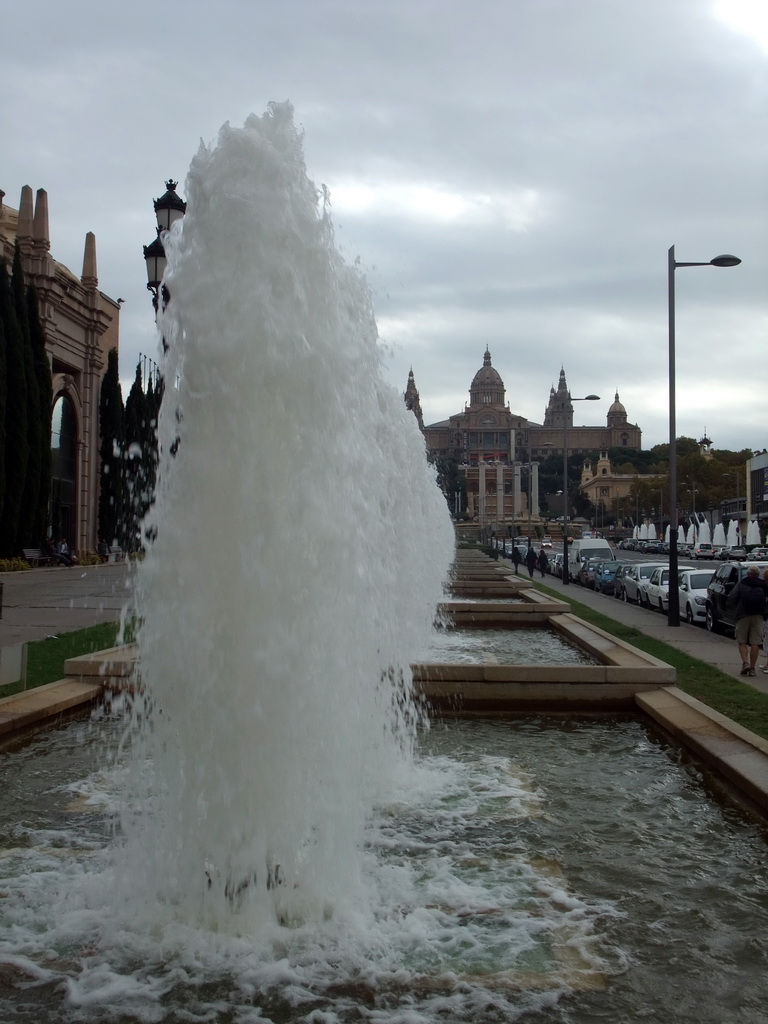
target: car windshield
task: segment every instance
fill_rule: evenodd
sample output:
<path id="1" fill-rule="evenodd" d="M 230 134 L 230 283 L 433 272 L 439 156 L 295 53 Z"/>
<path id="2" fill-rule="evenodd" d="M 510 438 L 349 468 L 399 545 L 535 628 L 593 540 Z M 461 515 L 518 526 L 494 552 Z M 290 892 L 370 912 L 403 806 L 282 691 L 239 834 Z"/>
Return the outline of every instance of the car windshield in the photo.
<path id="1" fill-rule="evenodd" d="M 712 573 L 707 573 L 703 572 L 701 573 L 692 574 L 689 578 L 689 586 L 693 589 L 706 589 L 713 575 Z"/>

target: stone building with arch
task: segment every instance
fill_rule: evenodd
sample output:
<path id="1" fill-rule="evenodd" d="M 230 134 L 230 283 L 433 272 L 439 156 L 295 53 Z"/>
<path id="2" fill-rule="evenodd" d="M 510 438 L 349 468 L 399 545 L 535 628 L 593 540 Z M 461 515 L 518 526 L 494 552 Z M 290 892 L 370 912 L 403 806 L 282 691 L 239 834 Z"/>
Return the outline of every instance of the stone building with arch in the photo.
<path id="1" fill-rule="evenodd" d="M 53 535 L 66 538 L 72 550 L 80 552 L 95 551 L 98 540 L 99 455 L 99 407 L 100 391 L 110 349 L 119 347 L 120 300 L 114 300 L 98 289 L 95 236 L 90 231 L 85 235 L 83 264 L 80 278 L 52 257 L 49 233 L 48 198 L 45 189 L 38 189 L 35 197 L 30 186 L 23 186 L 18 210 L 3 204 L 4 194 L 0 189 L 0 256 L 10 266 L 17 241 L 26 285 L 35 284 L 52 375 L 53 405 L 51 412 L 52 485 L 49 521 Z"/>

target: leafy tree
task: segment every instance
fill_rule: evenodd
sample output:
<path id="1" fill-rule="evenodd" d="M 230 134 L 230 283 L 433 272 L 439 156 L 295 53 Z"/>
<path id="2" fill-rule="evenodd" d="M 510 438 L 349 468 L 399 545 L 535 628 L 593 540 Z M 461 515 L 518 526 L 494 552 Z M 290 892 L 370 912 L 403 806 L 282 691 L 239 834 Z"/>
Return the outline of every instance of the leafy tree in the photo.
<path id="1" fill-rule="evenodd" d="M 27 311 L 34 376 L 37 384 L 40 433 L 38 445 L 39 487 L 33 529 L 36 545 L 48 532 L 48 526 L 52 470 L 51 437 L 51 421 L 53 400 L 51 370 L 45 343 L 45 336 L 40 318 L 37 290 L 34 285 L 29 285 L 26 293 Z"/>
<path id="2" fill-rule="evenodd" d="M 152 501 L 151 465 L 152 457 L 148 447 L 148 440 L 151 435 L 150 419 L 151 413 L 142 385 L 141 362 L 136 367 L 135 378 L 125 405 L 124 430 L 125 442 L 123 457 L 125 488 L 125 512 L 123 524 L 123 547 L 129 551 L 139 550 L 141 546 L 140 524 Z"/>
<path id="3" fill-rule="evenodd" d="M 39 388 L 30 331 L 29 313 L 19 245 L 15 249 L 11 283 L 14 307 L 21 337 L 23 372 L 26 383 L 26 401 L 21 422 L 18 426 L 26 432 L 28 454 L 18 514 L 18 525 L 16 539 L 17 548 L 36 546 L 42 542 L 45 524 L 40 515 L 41 469 L 40 461 L 43 439 L 46 438 L 50 449 L 50 409 L 46 415 L 46 429 L 43 430 Z"/>
<path id="4" fill-rule="evenodd" d="M 123 454 L 125 446 L 123 399 L 119 380 L 118 351 L 114 348 L 109 351 L 107 369 L 101 384 L 99 412 L 100 443 L 99 452 L 100 456 L 99 527 L 99 537 L 109 544 L 122 540 L 124 508 L 124 472 Z"/>
<path id="5" fill-rule="evenodd" d="M 5 435 L 4 467 L 5 473 L 5 496 L 0 524 L 0 557 L 13 557 L 18 554 L 19 519 L 29 456 L 29 446 L 26 427 L 27 399 L 27 383 L 25 369 L 24 341 L 14 306 L 6 265 L 0 263 L 0 317 L 3 321 L 5 330 L 6 378 Z"/>

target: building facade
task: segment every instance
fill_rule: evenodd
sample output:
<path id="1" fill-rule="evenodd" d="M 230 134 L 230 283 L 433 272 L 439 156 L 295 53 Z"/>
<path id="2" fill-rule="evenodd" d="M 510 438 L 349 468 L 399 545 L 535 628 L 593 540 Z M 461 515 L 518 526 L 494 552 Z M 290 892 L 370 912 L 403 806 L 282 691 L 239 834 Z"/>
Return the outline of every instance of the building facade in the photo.
<path id="1" fill-rule="evenodd" d="M 31 187 L 23 186 L 18 210 L 4 204 L 0 190 L 0 257 L 11 264 L 16 242 L 19 247 L 26 285 L 36 286 L 53 381 L 53 405 L 51 411 L 51 434 L 53 475 L 49 524 L 54 537 L 65 537 L 73 551 L 94 551 L 97 545 L 99 481 L 99 404 L 101 384 L 110 348 L 118 348 L 120 300 L 113 300 L 98 289 L 95 236 L 90 232 L 85 235 L 83 266 L 80 278 L 52 257 L 50 250 L 47 192 L 40 188 L 34 198 Z"/>
<path id="2" fill-rule="evenodd" d="M 454 461 L 460 466 L 466 483 L 469 514 L 483 520 L 500 521 L 514 517 L 539 515 L 538 466 L 536 459 L 563 452 L 564 436 L 567 429 L 568 454 L 614 448 L 641 449 L 642 433 L 638 426 L 630 423 L 617 391 L 604 426 L 573 426 L 573 406 L 564 371 L 560 371 L 558 388 L 551 388 L 543 423 L 536 423 L 509 409 L 503 379 L 493 365 L 490 351 L 486 348 L 482 363 L 469 388 L 470 399 L 464 409 L 443 421 L 422 426 L 420 405 L 412 370 L 404 397 L 408 407 L 414 410 L 414 394 L 427 448 L 433 456 Z"/>

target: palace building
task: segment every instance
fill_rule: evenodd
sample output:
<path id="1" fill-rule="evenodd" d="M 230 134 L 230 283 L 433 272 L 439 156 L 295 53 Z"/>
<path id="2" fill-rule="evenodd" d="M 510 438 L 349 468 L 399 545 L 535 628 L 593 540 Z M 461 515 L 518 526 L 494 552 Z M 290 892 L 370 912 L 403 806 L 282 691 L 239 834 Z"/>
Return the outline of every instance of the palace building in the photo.
<path id="1" fill-rule="evenodd" d="M 469 512 L 482 518 L 500 520 L 526 512 L 538 516 L 538 466 L 534 459 L 562 453 L 566 432 L 568 453 L 599 451 L 615 448 L 641 449 L 642 433 L 637 425 L 629 423 L 626 410 L 616 393 L 603 425 L 573 426 L 574 409 L 564 372 L 561 368 L 557 389 L 551 388 L 543 423 L 537 423 L 510 409 L 502 377 L 493 365 L 490 351 L 486 348 L 482 365 L 471 382 L 469 403 L 461 411 L 438 423 L 423 425 L 419 395 L 411 370 L 404 399 L 419 421 L 428 449 L 433 456 L 453 460 L 461 467 L 466 478 Z M 526 496 L 521 493 L 522 470 L 531 466 Z"/>
<path id="2" fill-rule="evenodd" d="M 109 350 L 118 347 L 120 300 L 114 300 L 98 289 L 95 236 L 90 231 L 85 235 L 82 271 L 79 277 L 52 257 L 50 247 L 47 192 L 39 188 L 34 199 L 31 187 L 23 186 L 18 210 L 3 204 L 4 192 L 0 191 L 0 256 L 11 266 L 15 246 L 18 242 L 26 285 L 34 284 L 38 295 L 41 320 L 51 367 L 53 388 L 53 405 L 51 410 L 53 471 L 50 517 L 51 530 L 59 537 L 65 537 L 73 551 L 95 551 L 97 543 L 99 482 L 99 406 L 101 382 L 106 369 Z"/>

